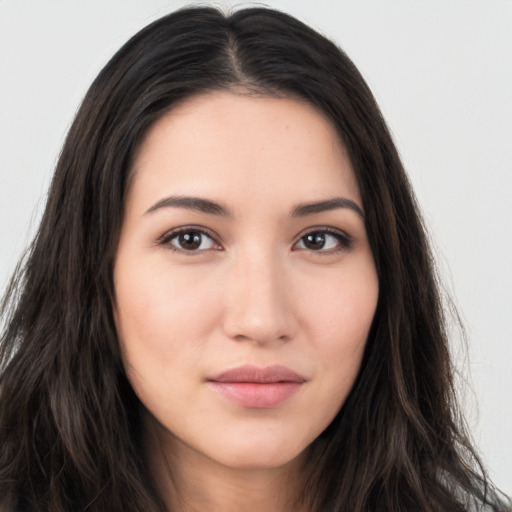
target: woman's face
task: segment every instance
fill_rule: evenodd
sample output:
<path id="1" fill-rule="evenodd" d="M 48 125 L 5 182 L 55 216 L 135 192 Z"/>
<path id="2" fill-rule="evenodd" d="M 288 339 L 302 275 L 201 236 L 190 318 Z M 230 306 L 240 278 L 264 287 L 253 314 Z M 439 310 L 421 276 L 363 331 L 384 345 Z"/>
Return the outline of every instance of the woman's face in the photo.
<path id="1" fill-rule="evenodd" d="M 236 95 L 224 91 L 192 98 L 161 118 L 149 131 L 136 156 L 114 270 L 117 327 L 127 376 L 148 412 L 181 454 L 189 452 L 230 467 L 259 468 L 279 467 L 295 459 L 325 429 L 343 405 L 358 372 L 379 292 L 376 272 L 363 221 L 362 202 L 350 160 L 331 123 L 311 106 L 295 100 Z"/>

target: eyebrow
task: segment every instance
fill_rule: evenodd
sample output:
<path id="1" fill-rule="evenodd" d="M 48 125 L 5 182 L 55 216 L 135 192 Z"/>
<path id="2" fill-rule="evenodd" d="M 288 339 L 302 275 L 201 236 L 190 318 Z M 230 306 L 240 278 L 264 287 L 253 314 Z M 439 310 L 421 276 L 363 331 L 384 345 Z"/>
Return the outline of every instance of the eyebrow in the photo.
<path id="1" fill-rule="evenodd" d="M 301 217 L 315 214 L 327 211 L 343 208 L 347 208 L 354 211 L 356 213 L 364 220 L 364 214 L 362 210 L 353 200 L 342 197 L 335 197 L 329 199 L 316 202 L 299 204 L 292 211 L 292 217 Z"/>
<path id="2" fill-rule="evenodd" d="M 232 216 L 231 211 L 226 207 L 216 202 L 206 199 L 198 197 L 180 196 L 170 196 L 160 200 L 148 209 L 145 213 L 145 215 L 160 209 L 172 207 L 177 208 L 182 208 L 190 210 L 197 211 L 201 213 L 210 214 L 228 217 Z"/>
<path id="3" fill-rule="evenodd" d="M 182 196 L 169 196 L 158 201 L 147 210 L 144 215 L 148 214 L 163 208 L 182 208 L 202 213 L 227 217 L 232 217 L 233 215 L 229 208 L 217 202 L 198 197 Z M 361 208 L 355 202 L 350 199 L 342 197 L 335 197 L 325 200 L 308 203 L 302 203 L 293 208 L 291 215 L 293 217 L 303 217 L 337 209 L 347 208 L 357 213 L 360 217 L 364 219 L 364 214 Z"/>

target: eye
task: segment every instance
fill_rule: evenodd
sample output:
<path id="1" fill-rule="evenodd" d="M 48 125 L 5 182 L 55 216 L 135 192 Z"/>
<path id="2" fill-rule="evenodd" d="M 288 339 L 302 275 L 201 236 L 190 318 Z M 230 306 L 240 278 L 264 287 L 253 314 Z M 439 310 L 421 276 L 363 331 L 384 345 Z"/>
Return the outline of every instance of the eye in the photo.
<path id="1" fill-rule="evenodd" d="M 193 253 L 198 253 L 210 250 L 219 250 L 220 248 L 219 244 L 208 234 L 204 231 L 196 228 L 182 228 L 178 230 L 174 230 L 164 236 L 159 242 L 160 245 L 163 245 L 174 251 Z"/>
<path id="2" fill-rule="evenodd" d="M 347 235 L 340 231 L 328 229 L 319 229 L 317 230 L 308 232 L 308 233 L 301 237 L 299 241 L 295 244 L 294 249 L 305 250 L 331 254 L 350 249 L 353 240 Z"/>

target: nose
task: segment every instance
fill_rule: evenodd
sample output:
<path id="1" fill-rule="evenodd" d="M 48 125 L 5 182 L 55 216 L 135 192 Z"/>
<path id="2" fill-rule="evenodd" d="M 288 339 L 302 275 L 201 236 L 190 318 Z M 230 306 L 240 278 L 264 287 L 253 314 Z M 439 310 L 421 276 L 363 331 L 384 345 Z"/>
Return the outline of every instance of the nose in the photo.
<path id="1" fill-rule="evenodd" d="M 253 254 L 246 257 L 242 257 L 234 263 L 229 276 L 225 283 L 225 304 L 224 331 L 227 336 L 238 341 L 250 341 L 262 345 L 278 341 L 285 341 L 290 339 L 295 335 L 296 323 L 290 298 L 291 295 L 286 270 L 273 257 Z"/>

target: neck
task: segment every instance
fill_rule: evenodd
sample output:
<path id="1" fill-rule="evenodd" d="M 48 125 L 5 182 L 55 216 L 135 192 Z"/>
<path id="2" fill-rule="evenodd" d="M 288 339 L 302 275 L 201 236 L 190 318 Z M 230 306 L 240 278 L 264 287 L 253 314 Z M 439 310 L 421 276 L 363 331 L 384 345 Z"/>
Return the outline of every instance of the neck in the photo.
<path id="1" fill-rule="evenodd" d="M 152 422 L 152 428 L 147 429 L 146 450 L 149 466 L 156 488 L 168 510 L 180 512 L 256 512 L 300 512 L 304 511 L 298 501 L 304 478 L 304 454 L 281 467 L 261 468 L 256 467 L 242 468 L 225 466 L 186 445 L 160 426 Z"/>

